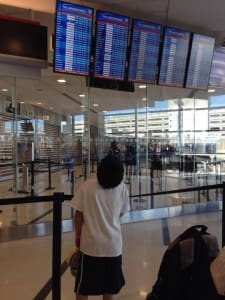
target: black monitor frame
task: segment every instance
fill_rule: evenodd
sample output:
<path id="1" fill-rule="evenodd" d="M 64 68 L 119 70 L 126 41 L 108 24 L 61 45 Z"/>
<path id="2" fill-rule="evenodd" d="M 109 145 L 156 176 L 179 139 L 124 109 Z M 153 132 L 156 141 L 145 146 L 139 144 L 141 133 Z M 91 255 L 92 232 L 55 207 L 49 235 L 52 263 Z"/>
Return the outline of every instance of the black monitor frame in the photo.
<path id="1" fill-rule="evenodd" d="M 62 0 L 58 0 L 56 1 L 55 18 L 55 25 L 54 44 L 54 53 L 53 66 L 53 70 L 55 73 L 59 73 L 75 75 L 84 76 L 89 76 L 90 72 L 91 64 L 91 54 L 92 48 L 93 30 L 93 25 L 94 13 L 94 9 L 90 7 L 73 3 L 66 1 Z M 90 44 L 89 63 L 89 69 L 87 74 L 82 73 L 74 71 L 65 71 L 56 69 L 56 48 L 57 38 L 56 34 L 57 30 L 57 11 L 58 5 L 59 3 L 63 3 L 71 5 L 75 7 L 81 7 L 89 9 L 93 10 L 92 11 L 92 27 L 90 37 Z"/>
<path id="2" fill-rule="evenodd" d="M 175 27 L 171 26 L 164 26 L 163 30 L 162 43 L 161 42 L 160 58 L 159 69 L 157 83 L 160 86 L 164 86 L 173 87 L 184 88 L 185 84 L 186 73 L 188 61 L 189 54 L 191 42 L 191 33 L 190 31 Z M 168 83 L 160 83 L 160 75 L 162 64 L 162 60 L 164 48 L 165 40 L 165 31 L 170 28 L 175 30 L 182 31 L 185 33 L 189 34 L 187 51 L 185 59 L 185 65 L 183 73 L 183 77 L 182 84 Z"/>
<path id="3" fill-rule="evenodd" d="M 94 46 L 93 53 L 93 65 L 91 74 L 94 78 L 99 79 L 110 80 L 123 81 L 127 79 L 127 60 L 129 48 L 128 41 L 129 43 L 130 26 L 130 22 L 131 18 L 125 15 L 120 14 L 99 9 L 99 10 L 96 11 L 95 26 L 94 43 L 93 43 L 95 47 Z M 98 15 L 101 13 L 109 13 L 109 14 L 121 17 L 127 18 L 129 19 L 128 24 L 128 31 L 126 45 L 125 63 L 124 72 L 124 78 L 119 78 L 100 76 L 96 76 L 95 72 L 96 60 L 96 53 L 97 39 L 98 21 Z"/>
<path id="4" fill-rule="evenodd" d="M 160 59 L 161 49 L 162 37 L 163 31 L 163 27 L 161 24 L 149 21 L 134 18 L 132 21 L 131 29 L 129 49 L 128 58 L 128 62 L 127 75 L 128 81 L 139 83 L 151 84 L 155 84 L 157 83 L 159 68 Z M 155 76 L 155 80 L 154 81 L 140 80 L 133 80 L 129 79 L 130 64 L 131 58 L 132 48 L 133 42 L 134 26 L 134 22 L 136 22 L 137 21 L 146 22 L 146 24 L 150 24 L 158 26 L 160 26 L 160 38 L 158 47 L 158 51 Z"/>
<path id="5" fill-rule="evenodd" d="M 197 33 L 192 33 L 191 38 L 191 46 L 190 46 L 188 62 L 187 67 L 185 81 L 185 88 L 191 89 L 194 90 L 207 90 L 209 85 L 210 75 L 211 68 L 212 64 L 213 54 L 214 51 L 212 51 L 210 66 L 207 78 L 207 85 L 206 83 L 205 87 L 195 86 L 191 86 L 187 85 L 188 74 L 190 66 L 190 62 L 192 53 L 193 45 L 194 36 L 197 35 L 202 36 L 207 38 L 211 38 L 214 39 L 214 43 L 213 50 L 215 46 L 215 38 L 210 36 L 205 35 Z"/>

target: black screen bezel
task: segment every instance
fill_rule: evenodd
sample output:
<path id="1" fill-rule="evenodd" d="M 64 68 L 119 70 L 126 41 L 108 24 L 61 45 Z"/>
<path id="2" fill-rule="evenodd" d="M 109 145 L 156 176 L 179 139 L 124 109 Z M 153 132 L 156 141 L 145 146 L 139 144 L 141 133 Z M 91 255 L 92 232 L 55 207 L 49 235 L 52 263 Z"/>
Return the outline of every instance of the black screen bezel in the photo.
<path id="1" fill-rule="evenodd" d="M 56 2 L 55 11 L 55 29 L 54 44 L 54 48 L 53 67 L 53 71 L 56 73 L 67 74 L 72 75 L 85 76 L 85 77 L 90 75 L 91 61 L 92 44 L 93 34 L 93 28 L 94 12 L 94 8 L 87 6 L 74 3 L 73 3 L 66 1 L 57 0 Z M 56 50 L 55 52 L 56 46 L 56 42 L 57 38 L 56 37 L 57 19 L 57 11 L 58 3 L 64 3 L 76 6 L 77 7 L 82 7 L 87 8 L 92 10 L 92 27 L 90 40 L 91 42 L 90 46 L 89 65 L 89 70 L 88 74 L 78 73 L 80 72 L 74 72 L 59 70 L 56 69 Z"/>
<path id="2" fill-rule="evenodd" d="M 126 70 L 127 72 L 128 54 L 127 55 L 129 46 L 128 43 L 129 39 L 130 29 L 131 18 L 125 15 L 104 10 L 98 9 L 97 11 L 96 9 L 95 27 L 95 35 L 94 33 L 95 47 L 93 53 L 93 65 L 92 76 L 97 79 L 111 80 L 120 81 L 124 81 L 127 79 Z M 128 28 L 127 43 L 125 61 L 124 78 L 116 78 L 112 77 L 96 76 L 95 74 L 96 56 L 96 51 L 97 37 L 98 15 L 101 13 L 108 13 L 112 15 L 124 17 L 129 19 L 128 24 Z"/>
<path id="3" fill-rule="evenodd" d="M 157 82 L 159 69 L 160 58 L 161 48 L 163 29 L 163 25 L 158 23 L 153 22 L 141 19 L 133 18 L 135 19 L 132 19 L 131 31 L 130 38 L 130 49 L 128 61 L 128 72 L 127 76 L 128 80 L 129 81 L 137 83 L 154 84 L 158 83 Z M 134 27 L 134 22 L 137 21 L 141 21 L 155 25 L 159 25 L 160 27 L 160 39 L 158 48 L 157 65 L 157 69 L 155 73 L 155 80 L 154 82 L 150 81 L 142 80 L 130 80 L 129 77 L 130 64 L 131 56 L 132 46 Z"/>

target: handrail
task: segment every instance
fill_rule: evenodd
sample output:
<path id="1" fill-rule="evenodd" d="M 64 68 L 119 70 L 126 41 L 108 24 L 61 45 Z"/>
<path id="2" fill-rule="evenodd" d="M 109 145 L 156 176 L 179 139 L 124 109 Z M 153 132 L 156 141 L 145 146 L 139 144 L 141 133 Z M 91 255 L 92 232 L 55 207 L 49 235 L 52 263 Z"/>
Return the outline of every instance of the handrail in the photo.
<path id="1" fill-rule="evenodd" d="M 0 205 L 8 205 L 19 204 L 39 202 L 53 202 L 53 222 L 52 245 L 52 300 L 61 300 L 61 236 L 62 226 L 61 222 L 62 214 L 62 202 L 65 200 L 71 200 L 73 196 L 71 195 L 66 195 L 63 193 L 55 193 L 50 196 L 38 196 L 32 197 L 10 198 L 0 200 Z"/>

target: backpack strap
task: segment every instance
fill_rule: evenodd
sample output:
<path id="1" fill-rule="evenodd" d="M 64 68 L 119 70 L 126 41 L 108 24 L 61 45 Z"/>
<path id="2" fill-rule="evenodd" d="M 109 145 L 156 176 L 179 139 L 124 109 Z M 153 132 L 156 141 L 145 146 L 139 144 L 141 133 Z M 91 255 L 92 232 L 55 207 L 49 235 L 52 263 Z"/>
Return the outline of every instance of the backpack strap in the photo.
<path id="1" fill-rule="evenodd" d="M 180 240 L 187 239 L 185 238 L 191 237 L 195 234 L 201 235 L 205 234 L 209 234 L 207 233 L 207 229 L 208 227 L 204 225 L 196 225 L 192 226 L 185 230 L 179 237 Z"/>
<path id="2" fill-rule="evenodd" d="M 196 238 L 197 235 L 194 236 L 180 241 L 179 243 L 180 251 L 180 255 L 181 269 L 185 269 L 186 268 L 192 264 L 194 260 L 194 253 L 195 247 L 199 247 L 199 243 L 200 242 L 196 241 L 197 237 Z M 200 236 L 200 239 L 204 239 L 203 240 L 205 244 L 210 261 L 212 261 L 219 253 L 220 252 L 218 243 L 217 238 L 216 236 L 209 234 L 204 234 Z M 202 241 L 201 243 L 201 244 L 203 248 Z M 198 243 L 197 245 L 194 244 Z"/>
<path id="3" fill-rule="evenodd" d="M 198 237 L 200 236 L 207 235 L 207 226 L 203 225 L 195 225 L 193 226 L 192 226 L 187 229 L 181 234 L 177 237 L 169 244 L 168 249 L 171 250 L 175 245 L 180 243 L 181 241 L 186 239 L 193 238 L 197 235 Z"/>
<path id="4" fill-rule="evenodd" d="M 179 242 L 180 254 L 180 265 L 182 270 L 188 267 L 193 263 L 194 259 L 194 246 L 195 248 L 194 242 L 194 238 L 189 238 L 184 240 L 183 240 Z"/>
<path id="5" fill-rule="evenodd" d="M 173 245 L 178 243 L 179 247 L 180 255 L 180 266 L 182 270 L 183 270 L 193 264 L 197 253 L 198 256 L 199 249 L 203 249 L 204 253 L 206 248 L 206 254 L 207 252 L 207 246 L 209 246 L 205 244 L 204 236 L 208 236 L 207 230 L 207 226 L 203 225 L 194 225 L 185 230 L 175 241 Z"/>

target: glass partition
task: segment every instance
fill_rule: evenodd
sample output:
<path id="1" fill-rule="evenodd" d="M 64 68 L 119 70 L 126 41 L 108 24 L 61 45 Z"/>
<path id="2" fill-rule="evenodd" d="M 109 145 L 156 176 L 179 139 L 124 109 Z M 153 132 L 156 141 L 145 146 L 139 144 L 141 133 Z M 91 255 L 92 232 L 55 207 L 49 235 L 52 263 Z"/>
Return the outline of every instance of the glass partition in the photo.
<path id="1" fill-rule="evenodd" d="M 122 160 L 125 170 L 124 180 L 127 184 L 132 197 L 132 209 L 137 210 L 216 200 L 222 199 L 220 193 L 211 192 L 206 195 L 192 192 L 177 196 L 151 195 L 139 198 L 138 194 L 147 194 L 188 187 L 218 183 L 223 181 L 225 149 L 224 133 L 225 129 L 225 116 L 224 95 L 221 89 L 217 95 L 201 91 L 191 92 L 186 89 L 181 89 L 135 84 L 135 92 L 129 92 L 89 87 L 85 77 L 62 76 L 65 82 L 50 85 L 46 85 L 46 75 L 39 80 L 2 77 L 1 108 L 1 176 L 2 198 L 29 195 L 44 195 L 56 192 L 74 193 L 86 177 L 95 176 L 98 161 L 108 153 L 116 155 Z M 40 222 L 48 221 L 51 216 L 52 206 L 32 205 L 9 208 L 3 208 L 2 218 L 5 224 L 26 224 L 33 221 Z M 66 202 L 63 206 L 63 219 L 70 219 L 73 213 Z M 24 85 L 29 86 L 29 93 L 23 93 Z M 36 95 L 33 100 L 28 100 L 31 94 Z M 55 81 L 62 78 L 57 74 Z M 62 101 L 64 105 L 56 105 Z M 47 73 L 52 72 L 48 68 Z M 44 97 L 48 97 L 47 103 Z"/>
<path id="2" fill-rule="evenodd" d="M 130 106 L 125 109 L 106 111 L 108 112 L 99 112 L 99 121 L 98 152 L 99 158 L 104 157 L 115 142 L 120 151 L 120 155 L 125 167 L 125 180 L 129 186 L 132 195 L 144 194 L 165 191 L 172 188 L 176 189 L 221 182 L 222 178 L 220 162 L 217 167 L 215 164 L 216 149 L 221 140 L 221 133 L 211 131 L 212 122 L 210 116 L 213 114 L 209 107 L 209 98 L 207 92 L 199 92 L 193 93 L 192 97 L 182 97 L 182 93 L 177 98 L 173 98 L 154 100 L 151 97 L 151 93 L 155 93 L 155 87 L 147 86 L 137 93 L 136 101 L 132 102 L 133 107 Z M 200 201 L 219 200 L 218 196 L 200 197 L 197 193 L 191 192 L 185 194 L 184 199 L 175 197 L 170 201 L 166 201 L 166 197 L 162 195 L 158 196 L 148 196 L 144 199 L 134 200 L 133 209 L 140 209 L 153 208 L 179 204 L 194 203 Z M 134 148 L 135 158 L 135 164 L 128 167 L 127 159 L 130 148 Z M 163 88 L 164 95 L 171 90 Z M 124 102 L 126 102 L 127 95 L 124 93 Z M 93 97 L 90 92 L 90 99 Z"/>

